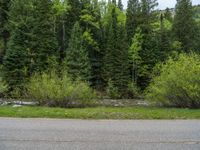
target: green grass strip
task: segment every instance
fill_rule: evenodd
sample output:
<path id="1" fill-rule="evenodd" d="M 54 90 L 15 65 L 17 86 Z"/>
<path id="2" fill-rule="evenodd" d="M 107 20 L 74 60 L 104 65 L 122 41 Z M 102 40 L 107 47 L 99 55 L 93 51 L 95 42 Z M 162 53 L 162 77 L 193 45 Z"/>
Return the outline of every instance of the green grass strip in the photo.
<path id="1" fill-rule="evenodd" d="M 45 118 L 76 119 L 200 119 L 200 109 L 184 109 L 168 108 L 146 107 L 129 107 L 119 108 L 108 107 L 86 108 L 79 108 L 69 109 L 59 108 L 37 107 L 22 107 L 14 108 L 10 106 L 0 106 L 0 117 L 6 117 L 27 118 Z"/>

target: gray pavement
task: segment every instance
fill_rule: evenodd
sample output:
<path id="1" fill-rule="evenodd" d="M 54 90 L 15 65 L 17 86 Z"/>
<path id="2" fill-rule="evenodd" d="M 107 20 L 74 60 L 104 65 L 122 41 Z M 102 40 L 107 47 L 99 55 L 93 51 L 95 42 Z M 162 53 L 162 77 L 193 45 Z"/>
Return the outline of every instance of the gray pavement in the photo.
<path id="1" fill-rule="evenodd" d="M 200 150 L 200 120 L 189 120 L 185 121 L 181 120 L 167 121 L 162 121 L 156 120 L 152 121 L 146 120 L 147 121 L 132 120 L 134 121 L 126 120 L 123 121 L 107 120 L 91 121 L 87 120 L 64 120 L 42 119 L 20 119 L 0 118 L 0 150 Z"/>

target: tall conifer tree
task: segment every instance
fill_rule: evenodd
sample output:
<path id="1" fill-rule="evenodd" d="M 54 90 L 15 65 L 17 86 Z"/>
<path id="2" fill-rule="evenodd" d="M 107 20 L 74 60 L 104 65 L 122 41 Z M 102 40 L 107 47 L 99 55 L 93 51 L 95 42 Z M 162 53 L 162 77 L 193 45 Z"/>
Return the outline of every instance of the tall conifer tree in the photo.
<path id="1" fill-rule="evenodd" d="M 88 55 L 88 51 L 84 48 L 83 43 L 83 38 L 82 31 L 80 27 L 78 22 L 76 22 L 74 26 L 72 31 L 70 40 L 69 41 L 69 46 L 67 50 L 66 57 L 66 62 L 69 74 L 71 74 L 73 79 L 75 79 L 79 78 L 83 80 L 89 81 L 90 77 L 90 64 Z"/>
<path id="2" fill-rule="evenodd" d="M 66 43 L 66 49 L 68 46 L 69 40 L 71 36 L 71 33 L 75 23 L 80 20 L 81 10 L 81 4 L 80 0 L 67 0 L 67 3 L 69 8 L 66 15 L 65 26 L 66 27 L 65 32 L 66 32 L 65 37 L 66 41 L 65 45 Z"/>
<path id="3" fill-rule="evenodd" d="M 42 0 L 44 1 L 36 0 L 31 0 L 27 1 L 23 0 L 16 0 L 12 2 L 11 9 L 9 14 L 10 18 L 10 23 L 11 35 L 8 47 L 8 51 L 5 56 L 4 62 L 5 70 L 5 76 L 7 81 L 12 88 L 16 84 L 24 83 L 25 79 L 25 73 L 27 77 L 38 71 L 44 71 L 48 69 L 49 63 L 49 58 L 57 55 L 57 42 L 55 36 L 54 28 L 52 19 L 52 1 L 48 0 Z M 18 82 L 12 82 L 12 80 L 16 81 Z"/>
<path id="4" fill-rule="evenodd" d="M 118 0 L 118 8 L 122 11 L 123 11 L 123 7 L 122 0 Z"/>
<path id="5" fill-rule="evenodd" d="M 192 4 L 191 0 L 177 0 L 177 2 L 175 10 L 175 15 L 173 25 L 173 29 L 174 39 L 182 43 L 184 53 L 185 52 L 189 52 L 192 48 L 193 50 L 195 35 L 195 29 L 196 27 L 195 22 L 193 16 L 193 11 Z"/>
<path id="6" fill-rule="evenodd" d="M 34 14 L 33 13 L 34 19 L 34 21 L 32 25 L 33 26 L 32 31 L 33 36 L 32 37 L 31 42 L 31 47 L 33 59 L 35 62 L 33 65 L 33 71 L 42 71 L 48 68 L 48 62 L 50 57 L 58 56 L 58 45 L 56 37 L 56 34 L 54 30 L 53 13 L 53 8 L 52 10 L 53 2 L 50 0 L 35 0 L 37 1 L 33 1 L 33 5 L 35 5 Z"/>
<path id="7" fill-rule="evenodd" d="M 104 60 L 104 78 L 107 83 L 107 85 L 110 81 L 113 85 L 113 86 L 117 88 L 120 93 L 123 93 L 127 86 L 128 82 L 128 74 L 127 70 L 128 64 L 128 50 L 126 40 L 126 34 L 124 25 L 118 23 L 116 9 L 116 7 L 113 7 L 112 10 L 111 15 L 111 19 L 109 23 L 107 37 L 107 43 Z"/>
<path id="8" fill-rule="evenodd" d="M 141 34 L 143 35 L 142 50 L 141 50 L 139 55 L 142 59 L 142 63 L 139 69 L 140 70 L 142 70 L 141 75 L 140 73 L 137 79 L 138 84 L 141 88 L 142 89 L 146 88 L 151 78 L 151 72 L 155 64 L 158 62 L 159 58 L 159 51 L 157 42 L 158 40 L 154 31 L 153 30 L 152 23 L 155 22 L 156 18 L 156 14 L 154 10 L 155 6 L 157 6 L 157 0 L 141 0 L 140 9 L 141 9 L 139 21 L 139 25 L 138 25 L 141 30 Z"/>
<path id="9" fill-rule="evenodd" d="M 30 56 L 29 58 L 30 46 L 29 47 L 30 42 L 29 39 L 31 38 L 32 34 L 30 34 L 30 26 L 27 26 L 27 24 L 32 24 L 33 17 L 27 12 L 32 11 L 30 7 L 30 1 L 23 1 L 17 0 L 12 2 L 11 9 L 9 13 L 11 24 L 9 24 L 11 31 L 11 35 L 10 39 L 8 43 L 8 48 L 5 55 L 3 65 L 4 63 L 4 78 L 7 83 L 8 83 L 10 91 L 14 90 L 16 88 L 23 88 L 23 84 L 24 84 L 26 80 L 28 75 L 28 71 L 30 64 Z"/>
<path id="10" fill-rule="evenodd" d="M 134 35 L 139 22 L 138 21 L 139 17 L 138 19 L 139 15 L 139 0 L 129 0 L 128 3 L 127 11 L 126 16 L 127 16 L 126 23 L 127 36 L 129 44 L 131 44 L 131 39 L 132 39 Z"/>
<path id="11" fill-rule="evenodd" d="M 10 6 L 10 0 L 0 0 L 0 42 L 1 42 L 2 41 L 2 45 L 1 47 L 1 43 L 0 44 L 0 63 L 2 63 L 3 57 L 5 53 L 7 46 L 8 39 L 10 34 L 9 32 L 8 25 L 8 14 Z"/>

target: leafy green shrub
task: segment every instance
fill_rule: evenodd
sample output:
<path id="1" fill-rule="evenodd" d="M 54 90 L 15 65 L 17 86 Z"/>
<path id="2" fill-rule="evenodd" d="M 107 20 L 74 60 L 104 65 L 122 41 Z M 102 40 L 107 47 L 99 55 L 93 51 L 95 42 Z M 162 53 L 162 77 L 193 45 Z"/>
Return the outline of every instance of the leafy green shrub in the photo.
<path id="1" fill-rule="evenodd" d="M 7 93 L 8 88 L 7 84 L 3 81 L 1 77 L 0 78 L 0 97 L 2 97 L 5 93 L 6 91 Z"/>
<path id="2" fill-rule="evenodd" d="M 56 106 L 65 107 L 70 107 L 77 106 L 79 107 L 91 105 L 95 104 L 93 99 L 96 98 L 95 92 L 88 86 L 88 84 L 82 81 L 78 80 L 76 81 L 72 81 L 70 77 L 69 77 L 67 73 L 63 73 L 63 74 L 59 76 L 53 71 L 49 73 L 35 74 L 30 80 L 29 84 L 27 86 L 27 94 L 28 98 L 30 98 L 39 102 L 39 104 L 44 105 Z"/>
<path id="3" fill-rule="evenodd" d="M 128 93 L 127 98 L 138 98 L 139 96 L 139 89 L 135 83 L 131 82 L 128 84 L 128 86 L 127 95 Z"/>
<path id="4" fill-rule="evenodd" d="M 115 87 L 111 79 L 108 81 L 108 85 L 106 91 L 106 92 L 109 97 L 110 98 L 119 99 L 121 96 L 117 87 Z"/>
<path id="5" fill-rule="evenodd" d="M 147 97 L 148 99 L 153 101 L 162 105 L 180 107 L 196 108 L 200 108 L 200 56 L 196 54 L 189 54 L 191 55 L 184 54 L 180 54 L 177 60 L 174 60 L 170 58 L 166 63 L 167 64 L 163 64 L 160 71 L 160 75 L 155 77 L 150 85 L 147 90 Z"/>
<path id="6" fill-rule="evenodd" d="M 4 93 L 8 91 L 8 87 L 6 83 L 3 81 L 2 76 L 3 76 L 2 73 L 2 66 L 0 66 L 0 97 L 4 96 L 6 94 Z"/>

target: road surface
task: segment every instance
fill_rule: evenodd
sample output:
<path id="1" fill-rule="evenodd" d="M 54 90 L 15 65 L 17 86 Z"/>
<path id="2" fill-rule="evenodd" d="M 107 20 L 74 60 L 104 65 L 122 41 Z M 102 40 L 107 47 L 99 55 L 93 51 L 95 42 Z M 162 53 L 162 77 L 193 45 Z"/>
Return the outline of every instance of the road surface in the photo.
<path id="1" fill-rule="evenodd" d="M 127 120 L 122 121 L 106 120 L 93 121 L 85 120 L 64 120 L 42 119 L 20 119 L 0 118 L 0 150 L 200 150 L 200 120 L 193 120 L 183 121 L 179 120 L 175 121 L 160 121 L 156 120 L 152 121 L 141 121 L 137 120 L 133 121 Z"/>

